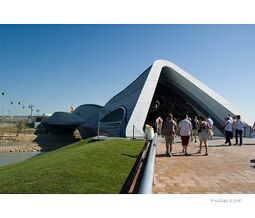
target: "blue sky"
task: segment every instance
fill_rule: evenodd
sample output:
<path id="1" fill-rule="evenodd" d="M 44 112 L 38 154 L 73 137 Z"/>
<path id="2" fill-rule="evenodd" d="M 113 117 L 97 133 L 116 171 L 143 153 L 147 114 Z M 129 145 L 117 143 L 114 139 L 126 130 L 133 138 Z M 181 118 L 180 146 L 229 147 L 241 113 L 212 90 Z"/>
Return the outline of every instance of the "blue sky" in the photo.
<path id="1" fill-rule="evenodd" d="M 126 87 L 157 59 L 165 59 L 173 62 L 201 81 L 231 102 L 240 109 L 255 119 L 255 104 L 253 100 L 255 72 L 255 25 L 148 25 L 0 25 L 0 92 L 5 91 L 5 96 L 0 95 L 1 114 L 29 114 L 28 104 L 32 104 L 43 113 L 52 113 L 56 111 L 68 111 L 71 104 L 75 107 L 87 103 L 93 103 L 103 105 L 113 96 Z M 22 109 L 23 104 L 26 108 Z"/>

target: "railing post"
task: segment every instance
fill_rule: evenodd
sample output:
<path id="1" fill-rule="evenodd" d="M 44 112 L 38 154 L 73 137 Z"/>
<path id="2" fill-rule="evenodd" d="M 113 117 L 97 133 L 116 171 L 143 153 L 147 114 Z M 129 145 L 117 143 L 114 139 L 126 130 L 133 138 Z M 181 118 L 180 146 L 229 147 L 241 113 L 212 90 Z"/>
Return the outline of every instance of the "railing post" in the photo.
<path id="1" fill-rule="evenodd" d="M 135 139 L 135 125 L 133 125 L 133 138 L 131 139 Z"/>
<path id="2" fill-rule="evenodd" d="M 122 134 L 121 136 L 122 132 L 122 128 L 121 121 L 119 121 L 120 134 L 119 136 L 122 137 Z"/>
<path id="3" fill-rule="evenodd" d="M 98 136 L 99 138 L 100 130 L 100 120 L 98 123 Z"/>

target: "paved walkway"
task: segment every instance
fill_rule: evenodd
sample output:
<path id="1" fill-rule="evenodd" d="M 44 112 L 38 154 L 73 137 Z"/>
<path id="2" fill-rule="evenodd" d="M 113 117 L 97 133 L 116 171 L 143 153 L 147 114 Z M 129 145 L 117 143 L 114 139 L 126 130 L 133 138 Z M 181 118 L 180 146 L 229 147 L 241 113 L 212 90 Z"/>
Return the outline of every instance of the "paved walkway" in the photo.
<path id="1" fill-rule="evenodd" d="M 183 156 L 182 149 L 179 138 L 178 138 L 173 150 L 174 156 L 171 158 L 165 156 L 165 143 L 163 138 L 159 137 L 157 148 L 157 153 L 154 180 L 153 193 L 164 194 L 162 193 L 185 194 L 240 194 L 255 193 L 255 168 L 250 166 L 250 160 L 255 158 L 255 139 L 244 139 L 244 146 L 228 146 L 224 145 L 224 139 L 220 138 L 209 140 L 209 148 L 208 150 L 209 156 L 204 156 L 204 149 L 201 154 L 195 154 L 198 150 L 198 143 L 191 143 L 189 146 L 189 153 L 193 154 L 190 156 Z"/>

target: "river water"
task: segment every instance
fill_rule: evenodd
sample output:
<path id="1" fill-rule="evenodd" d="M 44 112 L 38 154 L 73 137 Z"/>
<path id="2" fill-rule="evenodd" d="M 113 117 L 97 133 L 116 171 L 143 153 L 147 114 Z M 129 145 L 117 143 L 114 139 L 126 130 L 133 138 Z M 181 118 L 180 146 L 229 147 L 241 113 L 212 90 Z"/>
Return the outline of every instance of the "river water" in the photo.
<path id="1" fill-rule="evenodd" d="M 8 165 L 12 163 L 19 162 L 33 157 L 42 153 L 43 152 L 14 152 L 10 153 L 4 152 L 5 153 L 0 153 L 0 166 L 4 166 Z"/>

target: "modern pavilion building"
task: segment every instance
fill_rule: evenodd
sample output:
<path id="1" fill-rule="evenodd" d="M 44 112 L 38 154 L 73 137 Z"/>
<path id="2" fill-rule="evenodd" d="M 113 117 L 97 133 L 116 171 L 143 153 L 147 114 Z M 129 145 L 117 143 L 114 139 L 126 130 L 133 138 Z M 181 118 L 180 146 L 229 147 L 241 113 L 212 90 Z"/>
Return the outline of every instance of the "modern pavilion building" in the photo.
<path id="1" fill-rule="evenodd" d="M 176 65 L 168 61 L 162 60 L 157 60 L 147 69 L 133 82 L 126 88 L 111 99 L 103 106 L 88 104 L 82 105 L 75 109 L 73 113 L 59 112 L 54 113 L 47 122 L 47 124 L 53 132 L 60 130 L 60 132 L 72 133 L 77 128 L 83 138 L 99 135 L 121 137 L 144 137 L 144 124 L 153 124 L 157 116 L 160 115 L 164 118 L 171 112 L 178 120 L 182 115 L 187 114 L 192 117 L 201 115 L 205 117 L 209 116 L 214 120 L 215 130 L 216 134 L 221 134 L 221 127 L 224 122 L 224 118 L 228 115 L 241 115 L 242 119 L 246 124 L 244 135 L 250 136 L 250 127 L 254 122 L 229 102 L 195 78 Z"/>

